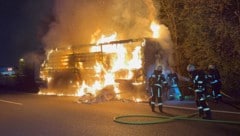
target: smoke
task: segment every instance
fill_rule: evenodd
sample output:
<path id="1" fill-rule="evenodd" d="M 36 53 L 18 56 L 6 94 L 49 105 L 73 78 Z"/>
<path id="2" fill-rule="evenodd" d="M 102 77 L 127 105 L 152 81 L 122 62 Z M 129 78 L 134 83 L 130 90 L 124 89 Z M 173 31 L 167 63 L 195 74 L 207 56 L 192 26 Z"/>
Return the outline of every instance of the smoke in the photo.
<path id="1" fill-rule="evenodd" d="M 174 59 L 171 57 L 173 57 L 172 53 L 173 55 L 173 45 L 170 32 L 168 28 L 164 25 L 160 25 L 160 29 L 161 29 L 159 38 L 158 40 L 160 44 L 162 49 L 163 49 L 164 53 L 165 54 L 161 55 L 162 57 L 160 62 L 156 62 L 159 63 L 161 62 L 163 66 L 165 71 L 169 70 L 170 68 L 168 67 L 174 66 Z"/>
<path id="2" fill-rule="evenodd" d="M 43 41 L 47 46 L 47 48 L 66 47 L 73 45 L 75 46 L 83 44 L 94 43 L 92 39 L 99 39 L 103 35 L 110 35 L 116 33 L 118 40 L 127 39 L 131 39 L 148 37 L 152 37 L 152 31 L 150 28 L 152 21 L 159 22 L 161 21 L 156 21 L 158 9 L 155 8 L 159 7 L 151 0 L 55 0 L 55 15 L 56 21 L 51 23 L 49 32 L 44 36 Z M 172 42 L 169 30 L 165 25 L 161 24 L 160 27 L 160 37 L 158 40 L 160 44 L 163 51 L 159 60 L 155 65 L 163 65 L 164 69 L 169 69 L 169 66 L 173 65 L 172 52 Z"/>
<path id="3" fill-rule="evenodd" d="M 117 35 L 117 40 L 121 40 L 141 38 L 152 38 L 153 33 L 150 27 L 152 21 L 161 22 L 156 20 L 157 16 L 157 12 L 156 5 L 154 5 L 153 0 L 55 0 L 54 12 L 55 16 L 55 21 L 50 24 L 48 33 L 44 36 L 42 40 L 45 44 L 48 50 L 49 49 L 60 47 L 79 46 L 82 44 L 96 43 L 96 39 L 98 39 L 103 35 L 109 36 L 116 33 Z M 165 25 L 161 24 L 159 29 L 160 33 L 160 39 L 149 40 L 149 44 L 153 44 L 146 53 L 145 57 L 150 58 L 145 63 L 153 66 L 162 65 L 166 70 L 172 61 L 171 62 L 172 50 L 172 44 L 169 30 Z M 60 75 L 54 75 L 55 79 L 53 82 L 52 86 L 61 86 L 58 88 L 63 88 L 65 80 L 70 80 L 71 76 L 67 73 L 60 73 Z M 127 88 L 122 88 L 122 90 L 135 90 L 133 89 L 129 89 L 129 83 L 121 83 Z M 155 55 L 156 51 L 160 51 L 160 58 L 156 58 Z M 66 74 L 69 77 L 62 79 L 62 74 L 64 78 Z M 151 66 L 151 73 L 153 70 Z"/>
<path id="4" fill-rule="evenodd" d="M 56 0 L 55 5 L 55 9 L 56 21 L 51 24 L 49 32 L 44 36 L 43 40 L 48 48 L 69 46 L 70 45 L 76 45 L 90 43 L 92 35 L 100 37 L 100 34 L 109 35 L 115 32 L 118 34 L 118 39 L 127 39 L 134 38 L 151 37 L 152 32 L 151 32 L 150 28 L 151 21 L 153 21 L 156 15 L 152 0 Z"/>
<path id="5" fill-rule="evenodd" d="M 43 53 L 44 55 L 44 51 L 42 50 L 38 50 L 38 51 L 26 53 L 25 52 L 24 56 L 21 58 L 24 59 L 24 64 L 25 66 L 33 69 L 34 71 L 34 75 L 35 77 L 33 78 L 38 79 L 39 77 L 40 72 L 39 74 L 41 63 L 43 62 L 44 58 Z"/>

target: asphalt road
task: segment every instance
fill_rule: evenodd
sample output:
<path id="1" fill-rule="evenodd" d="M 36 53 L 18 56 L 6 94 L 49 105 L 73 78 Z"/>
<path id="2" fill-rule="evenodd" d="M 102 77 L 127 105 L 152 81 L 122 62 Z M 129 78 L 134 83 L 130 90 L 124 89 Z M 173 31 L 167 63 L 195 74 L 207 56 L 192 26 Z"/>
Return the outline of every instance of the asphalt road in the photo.
<path id="1" fill-rule="evenodd" d="M 78 97 L 41 96 L 32 94 L 0 94 L 0 135 L 3 136 L 240 136 L 240 125 L 238 124 L 219 123 L 203 121 L 175 120 L 169 122 L 144 125 L 132 125 L 121 123 L 113 122 L 114 117 L 118 117 L 121 115 L 136 115 L 167 116 L 188 115 L 196 112 L 194 102 L 190 101 L 171 101 L 165 102 L 164 113 L 155 112 L 151 112 L 148 103 L 137 103 L 126 101 L 111 101 L 92 104 L 85 104 L 77 103 Z M 240 110 L 234 108 L 225 104 L 212 104 L 213 114 L 213 120 L 235 121 L 240 123 Z M 136 122 L 139 121 L 149 121 L 151 122 L 156 120 L 156 118 L 124 118 L 123 120 Z M 198 116 L 194 116 L 193 118 L 198 118 Z"/>

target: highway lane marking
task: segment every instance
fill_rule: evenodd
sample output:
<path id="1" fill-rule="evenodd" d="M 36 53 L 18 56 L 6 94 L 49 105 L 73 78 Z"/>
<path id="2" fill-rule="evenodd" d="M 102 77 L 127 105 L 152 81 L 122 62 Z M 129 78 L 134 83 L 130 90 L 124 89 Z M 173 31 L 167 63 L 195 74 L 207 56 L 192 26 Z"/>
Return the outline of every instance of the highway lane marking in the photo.
<path id="1" fill-rule="evenodd" d="M 6 100 L 0 99 L 0 102 L 9 103 L 9 104 L 13 104 L 21 106 L 24 104 L 16 102 Z"/>

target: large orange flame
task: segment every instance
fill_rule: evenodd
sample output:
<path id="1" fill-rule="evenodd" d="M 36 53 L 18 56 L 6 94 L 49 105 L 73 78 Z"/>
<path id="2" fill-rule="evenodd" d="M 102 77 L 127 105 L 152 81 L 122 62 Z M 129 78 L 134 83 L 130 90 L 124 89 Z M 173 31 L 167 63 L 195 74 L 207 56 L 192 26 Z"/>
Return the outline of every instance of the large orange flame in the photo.
<path id="1" fill-rule="evenodd" d="M 118 87 L 119 83 L 115 83 L 116 79 L 120 79 L 129 80 L 133 78 L 134 74 L 134 70 L 138 70 L 142 68 L 142 46 L 144 45 L 140 45 L 133 47 L 131 47 L 130 51 L 130 53 L 128 48 L 122 43 L 114 44 L 110 44 L 111 41 L 117 41 L 117 34 L 116 32 L 109 36 L 103 35 L 102 35 L 100 39 L 96 41 L 94 39 L 96 38 L 95 36 L 91 41 L 97 44 L 96 45 L 91 47 L 88 51 L 94 53 L 99 52 L 107 54 L 114 54 L 111 58 L 111 63 L 112 63 L 110 68 L 105 68 L 103 64 L 100 62 L 96 61 L 96 65 L 92 68 L 95 70 L 95 74 L 96 80 L 91 84 L 86 84 L 89 82 L 85 81 L 82 81 L 82 83 L 76 82 L 76 85 L 78 88 L 76 92 L 75 96 L 82 96 L 86 94 L 86 93 L 90 93 L 95 96 L 97 93 L 99 91 L 105 87 L 110 85 L 114 87 L 114 91 L 117 95 L 118 98 L 120 98 L 121 91 Z M 159 38 L 160 34 L 160 25 L 158 24 L 154 21 L 153 20 L 150 27 L 153 33 L 152 37 L 155 38 Z M 61 60 L 61 62 L 63 67 L 68 67 L 68 64 L 69 58 L 65 58 Z M 41 75 L 43 79 L 47 79 L 48 82 L 51 82 L 52 77 L 45 77 L 43 72 Z M 56 50 L 50 50 L 47 56 L 47 60 L 49 60 L 49 56 L 54 52 L 58 52 L 57 48 Z M 134 98 L 134 101 L 139 102 L 142 100 L 139 98 Z M 83 66 L 81 62 L 78 63 L 80 70 Z M 138 81 L 131 84 L 135 85 L 139 85 Z M 44 66 L 48 68 L 46 69 L 51 69 L 51 67 Z M 45 63 L 44 61 L 43 65 L 47 65 L 46 61 Z M 38 94 L 42 94 L 41 92 Z M 49 94 L 53 94 L 51 93 L 49 92 Z"/>
<path id="2" fill-rule="evenodd" d="M 132 53 L 132 57 L 129 61 L 127 57 L 125 57 L 129 54 L 127 54 L 127 50 L 124 44 L 108 44 L 100 45 L 103 43 L 107 43 L 111 41 L 116 41 L 117 35 L 117 33 L 115 33 L 109 36 L 102 35 L 100 39 L 97 41 L 97 45 L 92 47 L 89 52 L 100 52 L 100 51 L 104 53 L 112 53 L 116 54 L 112 61 L 113 63 L 111 69 L 106 70 L 103 66 L 102 64 L 97 62 L 95 66 L 94 66 L 96 77 L 100 77 L 98 76 L 102 73 L 104 73 L 102 81 L 97 80 L 94 85 L 89 86 L 84 83 L 86 82 L 83 82 L 83 83 L 78 90 L 77 95 L 79 96 L 84 95 L 83 91 L 88 92 L 89 92 L 93 94 L 96 94 L 96 92 L 109 85 L 113 85 L 115 93 L 119 95 L 120 91 L 118 87 L 118 83 L 115 82 L 116 77 L 115 73 L 121 70 L 125 70 L 128 72 L 117 76 L 121 76 L 121 78 L 126 79 L 130 79 L 134 76 L 132 70 L 136 69 L 140 69 L 142 67 L 141 54 L 141 47 L 139 46 L 135 47 L 135 48 Z M 99 79 L 101 80 L 101 78 L 97 78 Z"/>

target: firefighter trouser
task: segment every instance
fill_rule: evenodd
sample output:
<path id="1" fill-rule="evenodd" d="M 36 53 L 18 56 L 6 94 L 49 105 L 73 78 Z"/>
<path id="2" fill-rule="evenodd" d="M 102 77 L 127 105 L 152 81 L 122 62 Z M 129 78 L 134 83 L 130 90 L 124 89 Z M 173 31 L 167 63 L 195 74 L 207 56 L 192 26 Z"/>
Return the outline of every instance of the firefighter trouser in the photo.
<path id="1" fill-rule="evenodd" d="M 197 108 L 198 108 L 200 118 L 201 117 L 210 119 L 211 117 L 211 111 L 207 103 L 206 98 L 206 97 L 203 91 L 197 90 L 195 90 L 195 99 Z"/>
<path id="2" fill-rule="evenodd" d="M 155 86 L 151 87 L 151 105 L 152 107 L 156 105 L 157 103 L 157 106 L 160 106 L 158 107 L 162 106 L 162 88 L 158 86 Z M 157 102 L 156 104 L 156 100 L 157 98 Z"/>
<path id="3" fill-rule="evenodd" d="M 221 88 L 221 84 L 219 83 L 213 83 L 215 84 L 211 84 L 212 90 L 212 95 L 215 100 L 218 100 L 222 98 L 222 96 L 220 92 Z"/>

